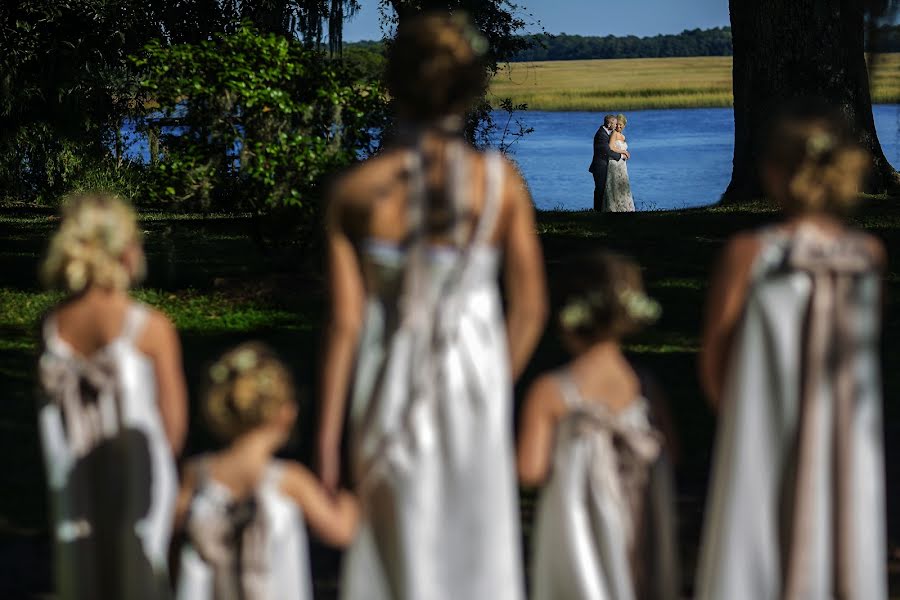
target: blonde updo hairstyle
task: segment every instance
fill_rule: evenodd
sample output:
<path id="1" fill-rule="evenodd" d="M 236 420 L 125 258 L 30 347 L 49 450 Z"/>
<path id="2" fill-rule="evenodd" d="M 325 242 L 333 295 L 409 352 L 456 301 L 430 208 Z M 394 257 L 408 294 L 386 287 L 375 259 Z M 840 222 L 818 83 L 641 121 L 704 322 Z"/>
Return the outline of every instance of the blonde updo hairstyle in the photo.
<path id="1" fill-rule="evenodd" d="M 857 205 L 861 188 L 871 163 L 869 154 L 859 146 L 842 114 L 817 100 L 807 100 L 784 108 L 775 120 L 776 143 L 762 151 L 764 171 L 782 174 L 777 180 L 785 183 L 776 186 L 772 184 L 773 178 L 768 176 L 763 178 L 768 193 L 780 202 L 785 213 L 793 215 L 815 213 L 844 215 Z"/>
<path id="2" fill-rule="evenodd" d="M 661 313 L 660 304 L 647 296 L 644 290 L 640 267 L 633 260 L 611 252 L 600 252 L 571 259 L 561 270 L 557 288 L 559 311 L 557 315 L 558 324 L 563 333 L 583 342 L 590 343 L 611 339 L 617 340 L 637 332 L 645 326 L 656 321 Z"/>
<path id="3" fill-rule="evenodd" d="M 124 290 L 144 277 L 145 265 L 141 253 L 140 263 L 129 268 L 124 261 L 125 255 L 133 246 L 141 244 L 141 235 L 134 210 L 117 196 L 105 193 L 86 193 L 72 197 L 64 202 L 60 227 L 51 239 L 46 257 L 41 268 L 41 278 L 46 286 L 63 290 L 71 294 L 77 294 L 92 286 L 111 289 Z"/>
<path id="4" fill-rule="evenodd" d="M 618 122 L 622 124 L 624 128 L 627 124 L 627 117 L 623 114 L 621 113 L 615 116 Z"/>
<path id="5" fill-rule="evenodd" d="M 204 417 L 211 431 L 225 441 L 230 441 L 270 421 L 277 416 L 282 408 L 295 402 L 295 390 L 292 376 L 286 367 L 269 347 L 259 342 L 247 342 L 239 345 L 226 353 L 209 368 L 206 393 L 202 407 Z"/>
<path id="6" fill-rule="evenodd" d="M 386 79 L 390 93 L 403 117 L 420 122 L 434 121 L 446 116 L 463 115 L 486 90 L 487 74 L 483 58 L 487 50 L 487 41 L 475 28 L 465 14 L 429 13 L 401 22 L 389 50 Z"/>

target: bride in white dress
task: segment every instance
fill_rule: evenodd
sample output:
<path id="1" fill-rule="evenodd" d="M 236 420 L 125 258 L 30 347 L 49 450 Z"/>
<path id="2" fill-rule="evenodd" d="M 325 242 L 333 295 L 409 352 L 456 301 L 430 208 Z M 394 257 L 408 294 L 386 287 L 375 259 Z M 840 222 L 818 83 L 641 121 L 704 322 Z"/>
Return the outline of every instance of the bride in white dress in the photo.
<path id="1" fill-rule="evenodd" d="M 608 173 L 604 198 L 603 212 L 635 212 L 634 200 L 632 195 L 626 160 L 611 161 L 608 164 Z M 627 120 L 624 114 L 618 114 L 617 119 L 617 125 L 610 138 L 610 149 L 618 153 L 622 153 L 628 151 L 628 144 L 623 133 Z"/>
<path id="2" fill-rule="evenodd" d="M 459 17 L 429 16 L 401 23 L 386 73 L 392 95 L 407 126 L 407 138 L 341 177 L 330 196 L 329 251 L 332 314 L 325 355 L 319 440 L 320 472 L 327 487 L 336 487 L 346 397 L 350 396 L 349 423 L 351 466 L 362 510 L 359 534 L 345 558 L 340 594 L 343 598 L 373 600 L 522 600 L 524 592 L 512 434 L 512 381 L 521 373 L 540 335 L 546 310 L 543 267 L 531 200 L 519 175 L 498 153 L 482 154 L 467 146 L 460 135 L 463 113 L 483 89 L 485 72 L 480 58 L 486 42 Z M 508 279 L 506 314 L 499 292 L 498 275 L 501 263 Z"/>

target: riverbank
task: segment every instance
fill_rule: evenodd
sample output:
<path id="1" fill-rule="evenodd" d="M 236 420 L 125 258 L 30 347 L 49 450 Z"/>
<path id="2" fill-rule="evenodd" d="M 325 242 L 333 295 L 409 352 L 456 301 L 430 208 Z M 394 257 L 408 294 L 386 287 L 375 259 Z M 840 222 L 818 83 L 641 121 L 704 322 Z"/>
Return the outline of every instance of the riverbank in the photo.
<path id="1" fill-rule="evenodd" d="M 665 307 L 660 323 L 628 343 L 633 358 L 653 371 L 667 392 L 679 435 L 678 504 L 686 582 L 691 583 L 697 548 L 715 423 L 700 394 L 695 375 L 699 327 L 710 268 L 726 239 L 739 230 L 763 225 L 777 216 L 768 207 L 758 205 L 625 214 L 597 214 L 590 212 L 539 212 L 538 224 L 549 274 L 568 256 L 607 247 L 632 255 L 643 265 L 648 289 Z M 230 345 L 250 337 L 270 343 L 294 368 L 304 390 L 300 421 L 300 442 L 288 453 L 305 460 L 310 459 L 319 346 L 325 293 L 320 273 L 283 273 L 251 242 L 245 217 L 225 215 L 216 217 L 155 215 L 143 221 L 151 277 L 137 297 L 170 313 L 180 331 L 192 397 L 199 391 L 203 366 Z M 57 297 L 37 289 L 34 273 L 55 220 L 44 210 L 3 211 L 0 215 L 0 332 L 0 389 L 5 390 L 0 410 L 0 554 L 5 574 L 15 573 L 19 591 L 48 592 L 49 572 L 45 493 L 33 408 L 34 368 L 37 352 L 37 320 Z M 854 223 L 883 238 L 892 257 L 900 253 L 900 206 L 893 200 L 870 198 Z M 888 401 L 886 410 L 890 518 L 900 514 L 897 495 L 900 473 L 900 408 Z M 895 300 L 900 292 L 900 273 L 895 264 L 888 276 L 888 302 L 884 331 L 885 364 L 893 365 L 900 357 L 900 314 Z M 313 550 L 317 598 L 334 598 L 337 564 L 336 555 L 316 545 Z M 550 328 L 517 391 L 519 399 L 528 380 L 566 359 Z M 212 444 L 193 405 L 189 452 L 200 452 Z M 886 399 L 900 394 L 900 370 L 885 370 Z M 523 523 L 527 540 L 534 507 L 534 494 L 522 493 Z M 900 546 L 900 528 L 892 522 L 892 549 Z M 0 575 L 0 597 L 25 597 L 24 593 L 7 592 Z M 894 585 L 895 596 L 900 598 L 900 585 Z"/>
<path id="2" fill-rule="evenodd" d="M 501 69 L 491 82 L 490 93 L 497 98 L 511 97 L 515 103 L 526 103 L 531 110 L 558 111 L 593 111 L 729 107 L 733 106 L 731 57 L 694 57 L 690 58 L 667 58 L 557 61 L 511 63 Z M 900 54 L 876 55 L 870 62 L 873 73 L 873 101 L 877 103 L 900 103 Z"/>

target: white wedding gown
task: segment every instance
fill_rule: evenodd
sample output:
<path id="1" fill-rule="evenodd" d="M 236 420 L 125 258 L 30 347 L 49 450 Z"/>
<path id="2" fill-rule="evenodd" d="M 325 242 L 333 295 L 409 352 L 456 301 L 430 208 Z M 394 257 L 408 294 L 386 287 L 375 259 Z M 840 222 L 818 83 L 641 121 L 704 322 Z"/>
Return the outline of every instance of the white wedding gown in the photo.
<path id="1" fill-rule="evenodd" d="M 360 251 L 368 296 L 350 409 L 351 454 L 362 511 L 360 531 L 345 558 L 341 598 L 359 600 L 520 600 L 524 596 L 517 492 L 512 447 L 512 388 L 503 310 L 497 282 L 501 253 L 489 240 L 501 207 L 502 163 L 498 154 L 488 154 L 484 208 L 472 239 L 460 228 L 455 233 L 456 245 L 434 246 L 425 232 L 427 204 L 421 155 L 411 154 L 409 215 L 411 246 L 405 247 L 369 239 Z M 449 151 L 448 193 L 458 217 L 469 210 L 469 201 L 460 194 L 468 172 L 461 142 Z"/>
<path id="2" fill-rule="evenodd" d="M 635 207 L 627 167 L 627 161 L 623 159 L 618 161 L 610 160 L 608 164 L 607 179 L 602 212 L 635 212 Z M 625 141 L 619 140 L 613 143 L 616 152 L 627 152 L 628 146 Z"/>
<path id="3" fill-rule="evenodd" d="M 741 325 L 736 332 L 725 384 L 697 581 L 697 600 L 787 600 L 841 598 L 852 600 L 884 600 L 887 596 L 885 511 L 879 346 L 881 287 L 877 266 L 861 236 L 851 233 L 832 240 L 808 225 L 791 234 L 775 229 L 762 233 L 763 248 L 754 266 Z"/>

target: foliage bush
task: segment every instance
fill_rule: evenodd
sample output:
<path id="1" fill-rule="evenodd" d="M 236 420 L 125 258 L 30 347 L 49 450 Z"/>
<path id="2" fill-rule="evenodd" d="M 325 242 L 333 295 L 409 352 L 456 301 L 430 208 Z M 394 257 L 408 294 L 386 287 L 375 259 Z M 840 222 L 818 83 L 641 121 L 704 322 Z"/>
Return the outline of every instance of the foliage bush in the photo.
<path id="1" fill-rule="evenodd" d="M 180 205 L 187 209 L 251 210 L 263 222 L 274 214 L 279 225 L 284 227 L 286 218 L 307 232 L 317 223 L 322 186 L 329 175 L 377 148 L 379 132 L 385 121 L 385 100 L 376 73 L 367 81 L 324 55 L 292 39 L 271 34 L 262 35 L 247 25 L 232 34 L 193 44 L 166 46 L 158 41 L 151 42 L 134 62 L 143 72 L 142 89 L 152 103 L 144 124 L 148 131 L 159 130 L 161 156 L 151 158 L 150 199 Z"/>
<path id="2" fill-rule="evenodd" d="M 115 133 L 134 104 L 139 101 L 127 56 L 141 48 L 155 35 L 160 35 L 159 28 L 140 0 L 11 0 L 0 2 L 0 34 L 3 50 L 0 56 L 0 196 L 4 199 L 46 202 L 55 200 L 97 169 L 105 169 L 114 145 Z"/>

